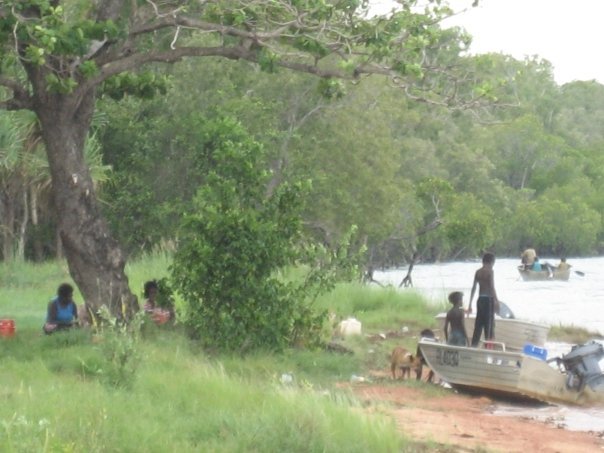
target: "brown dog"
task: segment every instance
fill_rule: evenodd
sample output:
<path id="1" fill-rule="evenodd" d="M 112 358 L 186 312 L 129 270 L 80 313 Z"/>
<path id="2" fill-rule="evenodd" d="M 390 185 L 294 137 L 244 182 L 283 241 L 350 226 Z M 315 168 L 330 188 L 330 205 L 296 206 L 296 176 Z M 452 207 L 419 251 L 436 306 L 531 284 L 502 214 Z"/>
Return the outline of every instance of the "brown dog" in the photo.
<path id="1" fill-rule="evenodd" d="M 418 366 L 421 371 L 421 362 L 418 357 L 414 357 L 408 350 L 402 347 L 395 347 L 391 354 L 391 366 L 392 378 L 396 379 L 397 370 L 401 369 L 401 379 L 405 379 L 405 376 L 410 377 L 411 369 L 416 370 L 417 375 Z"/>

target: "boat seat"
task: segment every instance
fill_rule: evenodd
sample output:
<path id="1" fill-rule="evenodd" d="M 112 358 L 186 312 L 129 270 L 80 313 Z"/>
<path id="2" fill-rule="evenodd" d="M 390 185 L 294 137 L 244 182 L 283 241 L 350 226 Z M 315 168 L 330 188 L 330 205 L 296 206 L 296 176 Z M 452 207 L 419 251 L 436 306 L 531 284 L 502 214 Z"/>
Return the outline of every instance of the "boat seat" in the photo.
<path id="1" fill-rule="evenodd" d="M 487 349 L 495 349 L 496 346 L 500 348 L 501 351 L 505 352 L 506 350 L 505 343 L 491 340 L 481 340 L 480 344 L 483 344 L 484 348 Z"/>

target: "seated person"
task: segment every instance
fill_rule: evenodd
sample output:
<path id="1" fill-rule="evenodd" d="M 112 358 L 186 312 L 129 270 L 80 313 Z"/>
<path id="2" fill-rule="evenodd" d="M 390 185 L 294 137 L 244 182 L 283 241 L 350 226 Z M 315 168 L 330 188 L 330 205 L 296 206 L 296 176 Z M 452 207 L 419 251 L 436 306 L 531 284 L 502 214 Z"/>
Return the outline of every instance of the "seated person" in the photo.
<path id="1" fill-rule="evenodd" d="M 559 264 L 558 263 L 557 269 L 561 271 L 569 269 L 571 266 L 566 262 L 566 258 L 564 257 L 562 257 Z"/>
<path id="2" fill-rule="evenodd" d="M 535 249 L 531 248 L 527 248 L 521 255 L 521 262 L 525 270 L 526 269 L 531 269 L 536 257 L 536 253 Z"/>
<path id="3" fill-rule="evenodd" d="M 49 334 L 59 330 L 69 329 L 78 323 L 78 310 L 77 306 L 73 300 L 73 288 L 69 283 L 64 283 L 59 286 L 56 297 L 48 304 L 46 322 L 43 327 L 44 333 Z"/>
<path id="4" fill-rule="evenodd" d="M 169 321 L 173 316 L 172 311 L 158 306 L 156 300 L 159 289 L 156 281 L 152 280 L 153 281 L 147 281 L 144 285 L 144 295 L 145 299 L 143 308 L 145 312 L 149 314 L 153 320 L 158 325 L 162 325 Z"/>
<path id="5" fill-rule="evenodd" d="M 444 330 L 445 339 L 449 345 L 464 346 L 468 346 L 468 339 L 464 321 L 465 313 L 463 309 L 463 292 L 456 291 L 449 294 L 448 299 L 453 306 L 447 313 L 445 321 Z M 449 333 L 449 325 L 451 329 Z"/>
<path id="6" fill-rule="evenodd" d="M 537 271 L 542 271 L 542 267 L 538 257 L 535 257 L 534 261 L 532 265 L 532 270 Z"/>

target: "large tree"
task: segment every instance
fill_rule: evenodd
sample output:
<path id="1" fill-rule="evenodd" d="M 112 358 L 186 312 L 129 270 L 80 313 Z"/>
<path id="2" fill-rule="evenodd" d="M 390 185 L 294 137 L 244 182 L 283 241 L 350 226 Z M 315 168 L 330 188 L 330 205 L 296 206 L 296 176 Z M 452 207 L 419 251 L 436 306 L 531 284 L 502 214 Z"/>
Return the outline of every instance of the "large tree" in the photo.
<path id="1" fill-rule="evenodd" d="M 98 95 L 106 91 L 117 98 L 127 92 L 146 96 L 161 88 L 161 80 L 151 73 L 139 71 L 142 66 L 154 63 L 172 63 L 187 57 L 215 57 L 252 62 L 264 70 L 273 71 L 280 67 L 316 75 L 326 80 L 323 86 L 326 94 L 333 95 L 339 78 L 359 79 L 368 74 L 377 73 L 387 76 L 413 98 L 448 104 L 456 97 L 460 85 L 452 82 L 456 68 L 452 59 L 468 42 L 467 36 L 456 30 L 442 32 L 437 23 L 452 12 L 439 1 L 429 1 L 427 7 L 419 9 L 415 0 L 400 1 L 401 10 L 384 17 L 366 18 L 367 2 L 352 0 L 208 0 L 204 1 L 42 0 L 3 0 L 0 4 L 0 77 L 0 107 L 11 110 L 28 109 L 37 115 L 48 158 L 59 230 L 71 274 L 87 302 L 94 308 L 106 303 L 115 315 L 127 314 L 137 305 L 124 271 L 125 257 L 100 212 L 90 172 L 83 153 Z M 465 94 L 483 96 L 484 90 L 468 90 Z"/>

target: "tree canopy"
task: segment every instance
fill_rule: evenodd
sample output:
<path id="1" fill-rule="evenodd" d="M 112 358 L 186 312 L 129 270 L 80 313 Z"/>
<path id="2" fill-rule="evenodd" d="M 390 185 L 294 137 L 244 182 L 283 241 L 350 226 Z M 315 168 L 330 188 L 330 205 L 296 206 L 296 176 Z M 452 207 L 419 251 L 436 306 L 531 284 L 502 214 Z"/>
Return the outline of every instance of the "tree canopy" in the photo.
<path id="1" fill-rule="evenodd" d="M 94 307 L 107 304 L 113 314 L 122 317 L 136 310 L 137 300 L 130 291 L 124 269 L 126 257 L 102 216 L 91 174 L 83 152 L 88 138 L 98 95 L 104 95 L 120 100 L 127 94 L 147 98 L 166 91 L 166 77 L 146 65 L 157 63 L 173 63 L 184 59 L 216 57 L 248 62 L 268 73 L 284 68 L 317 76 L 324 80 L 320 88 L 325 97 L 336 98 L 341 94 L 338 79 L 358 80 L 368 74 L 379 74 L 387 77 L 409 97 L 443 105 L 454 105 L 460 95 L 470 104 L 485 98 L 488 90 L 476 83 L 458 83 L 466 68 L 451 63 L 470 39 L 458 29 L 442 30 L 438 23 L 453 11 L 439 1 L 430 1 L 423 9 L 413 0 L 402 2 L 401 8 L 385 17 L 367 17 L 367 3 L 347 0 L 328 2 L 321 0 L 289 1 L 281 0 L 177 1 L 63 0 L 6 0 L 0 6 L 0 87 L 4 87 L 0 107 L 9 110 L 33 110 L 39 122 L 40 134 L 48 157 L 57 227 L 72 276 L 89 304 Z"/>
<path id="2" fill-rule="evenodd" d="M 366 267 L 402 265 L 415 255 L 427 260 L 472 257 L 487 249 L 510 255 L 531 244 L 542 254 L 597 254 L 604 238 L 602 190 L 602 84 L 578 81 L 561 87 L 554 82 L 550 63 L 534 57 L 520 61 L 500 54 L 467 56 L 470 38 L 461 28 L 443 29 L 439 23 L 452 12 L 444 1 L 404 1 L 387 16 L 370 17 L 366 1 L 278 0 L 176 1 L 6 0 L 0 4 L 0 108 L 10 112 L 0 112 L 0 204 L 3 260 L 15 256 L 43 257 L 64 252 L 72 275 L 87 303 L 96 308 L 105 303 L 119 317 L 137 308 L 124 271 L 126 256 L 184 236 L 181 218 L 210 217 L 218 203 L 208 203 L 220 185 L 209 176 L 219 165 L 207 157 L 234 144 L 207 143 L 206 126 L 229 118 L 247 132 L 234 137 L 258 152 L 259 161 L 243 156 L 266 175 L 252 205 L 260 206 L 301 181 L 310 181 L 300 208 L 294 206 L 305 235 L 325 247 L 337 248 L 354 226 L 357 235 L 349 244 L 359 250 L 367 248 Z M 258 225 L 252 211 L 240 210 L 240 219 Z M 201 220 L 194 228 L 211 231 Z M 233 171 L 228 184 L 236 184 Z"/>

